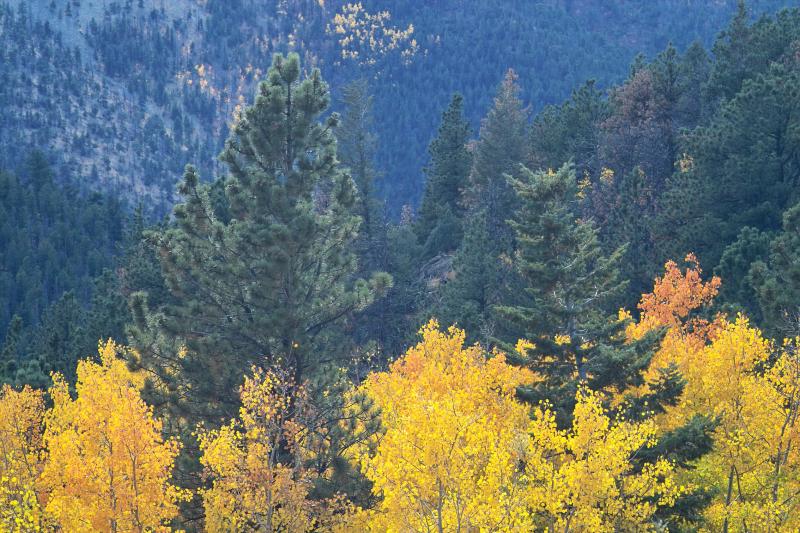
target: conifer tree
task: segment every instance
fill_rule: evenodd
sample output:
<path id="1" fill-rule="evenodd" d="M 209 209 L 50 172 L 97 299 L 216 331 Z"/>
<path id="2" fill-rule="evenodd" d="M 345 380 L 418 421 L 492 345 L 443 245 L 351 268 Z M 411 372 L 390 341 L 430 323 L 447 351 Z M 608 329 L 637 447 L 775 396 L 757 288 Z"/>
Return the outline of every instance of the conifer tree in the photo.
<path id="1" fill-rule="evenodd" d="M 424 246 L 423 254 L 426 259 L 443 252 L 451 252 L 458 247 L 463 233 L 462 222 L 464 207 L 462 196 L 470 172 L 472 159 L 467 146 L 471 129 L 463 114 L 463 97 L 459 94 L 455 94 L 443 114 L 437 137 L 432 141 L 429 148 L 430 162 L 426 170 L 427 181 L 415 228 L 420 244 Z"/>
<path id="2" fill-rule="evenodd" d="M 16 377 L 18 365 L 20 336 L 21 336 L 23 325 L 21 317 L 14 315 L 7 329 L 2 347 L 0 350 L 0 384 L 13 384 Z"/>
<path id="3" fill-rule="evenodd" d="M 525 163 L 527 150 L 528 109 L 524 107 L 519 95 L 520 89 L 517 83 L 517 76 L 513 70 L 509 70 L 499 88 L 492 108 L 482 122 L 478 141 L 475 148 L 473 163 L 465 198 L 472 208 L 487 208 L 487 231 L 499 250 L 507 252 L 512 248 L 513 232 L 507 224 L 508 214 L 513 211 L 516 204 L 516 196 L 505 176 L 515 174 L 520 164 Z"/>
<path id="4" fill-rule="evenodd" d="M 492 311 L 493 306 L 499 303 L 501 284 L 499 258 L 493 254 L 492 247 L 487 227 L 487 214 L 484 209 L 472 215 L 465 229 L 465 233 L 462 243 L 453 260 L 453 279 L 447 283 L 441 291 L 441 296 L 433 307 L 433 314 L 446 324 L 456 324 L 468 334 L 470 342 L 478 341 L 487 347 L 496 335 L 496 318 Z"/>
<path id="5" fill-rule="evenodd" d="M 510 223 L 516 232 L 519 246 L 515 261 L 516 267 L 525 284 L 525 292 L 531 301 L 522 305 L 502 305 L 497 307 L 498 316 L 510 322 L 514 331 L 519 331 L 533 346 L 520 355 L 523 363 L 546 378 L 523 392 L 523 397 L 530 401 L 548 400 L 558 408 L 562 416 L 572 411 L 571 402 L 579 382 L 586 382 L 594 389 L 622 389 L 642 381 L 641 373 L 652 356 L 652 338 L 627 344 L 621 334 L 626 323 L 609 314 L 607 303 L 625 287 L 618 277 L 618 263 L 625 250 L 622 246 L 608 256 L 604 256 L 592 221 L 577 218 L 578 187 L 573 168 L 567 164 L 556 171 L 522 171 L 521 178 L 511 180 L 521 202 L 521 209 Z M 516 342 L 514 338 L 507 338 L 508 343 Z"/>
<path id="6" fill-rule="evenodd" d="M 448 307 L 442 314 L 466 329 L 473 335 L 485 340 L 498 335 L 497 326 L 491 307 L 502 301 L 518 303 L 515 295 L 517 279 L 509 265 L 514 248 L 514 234 L 507 221 L 518 202 L 509 180 L 526 160 L 528 110 L 522 106 L 515 73 L 509 69 L 500 87 L 492 108 L 482 122 L 479 138 L 473 150 L 472 166 L 463 196 L 467 207 L 466 217 L 470 222 L 464 226 L 465 235 L 454 260 L 453 277 L 440 297 L 443 307 Z"/>
<path id="7" fill-rule="evenodd" d="M 341 121 L 337 129 L 337 151 L 339 158 L 352 175 L 358 194 L 354 209 L 362 220 L 359 233 L 354 243 L 358 262 L 356 276 L 367 277 L 373 272 L 387 269 L 389 258 L 387 223 L 380 201 L 377 197 L 376 184 L 378 173 L 375 167 L 375 152 L 377 145 L 377 137 L 374 132 L 373 99 L 366 79 L 358 79 L 344 86 L 341 99 L 342 109 Z M 354 317 L 352 337 L 360 348 L 368 350 L 373 347 L 383 348 L 390 337 L 387 300 L 382 297 Z"/>
<path id="8" fill-rule="evenodd" d="M 30 348 L 30 356 L 39 360 L 39 365 L 45 377 L 54 372 L 58 372 L 71 384 L 75 383 L 77 361 L 95 351 L 96 344 L 98 339 L 88 339 L 86 325 L 86 310 L 81 306 L 73 292 L 67 292 L 45 311 L 40 324 L 36 328 Z"/>
<path id="9" fill-rule="evenodd" d="M 320 377 L 326 367 L 338 360 L 346 347 L 339 336 L 344 317 L 368 304 L 389 284 L 386 275 L 376 275 L 369 281 L 352 279 L 357 266 L 352 247 L 361 220 L 355 213 L 357 195 L 352 179 L 339 169 L 333 132 L 339 120 L 335 114 L 319 122 L 329 103 L 328 88 L 317 69 L 302 77 L 298 55 L 276 56 L 264 82 L 260 83 L 254 105 L 246 109 L 234 127 L 220 158 L 228 166 L 223 199 L 230 220 L 220 218 L 210 202 L 208 186 L 201 185 L 195 168 L 188 166 L 180 190 L 183 200 L 175 209 L 176 226 L 153 235 L 172 300 L 149 318 L 140 299 L 135 301 L 133 337 L 141 344 L 139 363 L 162 383 L 149 392 L 166 391 L 166 403 L 189 420 L 208 420 L 212 425 L 235 415 L 238 407 L 237 388 L 250 365 L 279 366 L 289 371 L 297 385 Z M 156 337 L 179 339 L 185 348 L 178 355 L 169 348 L 162 350 L 149 348 Z"/>
<path id="10" fill-rule="evenodd" d="M 783 218 L 783 230 L 770 243 L 770 252 L 768 258 L 763 260 L 755 260 L 750 269 L 749 280 L 754 289 L 767 332 L 778 337 L 792 338 L 800 334 L 800 203 L 785 211 Z"/>
<path id="11" fill-rule="evenodd" d="M 386 254 L 386 225 L 380 203 L 376 196 L 376 179 L 378 175 L 374 162 L 377 138 L 373 130 L 373 98 L 366 80 L 358 79 L 342 87 L 341 102 L 343 106 L 340 124 L 337 129 L 337 152 L 340 160 L 350 171 L 358 192 L 356 211 L 362 220 L 357 246 L 359 259 L 359 272 L 365 275 L 376 270 L 385 268 Z"/>

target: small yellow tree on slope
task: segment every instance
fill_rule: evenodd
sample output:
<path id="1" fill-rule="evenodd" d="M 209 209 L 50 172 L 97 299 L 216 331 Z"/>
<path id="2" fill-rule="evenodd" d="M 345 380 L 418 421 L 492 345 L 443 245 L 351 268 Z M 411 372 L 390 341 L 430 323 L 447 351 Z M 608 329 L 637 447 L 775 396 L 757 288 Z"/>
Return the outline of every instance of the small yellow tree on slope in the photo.
<path id="1" fill-rule="evenodd" d="M 306 446 L 309 435 L 302 423 L 305 395 L 303 387 L 294 385 L 288 378 L 259 369 L 253 369 L 253 375 L 245 378 L 240 393 L 242 404 L 239 417 L 218 430 L 200 431 L 201 461 L 211 479 L 211 488 L 202 491 L 206 520 L 206 529 L 211 532 L 250 531 L 301 533 L 308 531 L 328 531 L 340 525 L 347 516 L 347 509 L 338 498 L 325 501 L 309 499 L 316 473 L 303 467 L 308 453 Z"/>

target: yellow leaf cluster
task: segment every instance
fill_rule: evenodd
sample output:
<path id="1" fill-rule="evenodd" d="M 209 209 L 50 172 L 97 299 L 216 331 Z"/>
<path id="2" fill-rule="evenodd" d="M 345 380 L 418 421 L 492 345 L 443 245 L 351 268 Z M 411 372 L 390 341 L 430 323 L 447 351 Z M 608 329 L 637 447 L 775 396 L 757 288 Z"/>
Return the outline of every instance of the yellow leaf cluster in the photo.
<path id="1" fill-rule="evenodd" d="M 199 432 L 201 461 L 212 481 L 211 488 L 201 491 L 206 515 L 206 529 L 212 532 L 257 530 L 268 531 L 304 532 L 318 529 L 329 530 L 346 515 L 344 506 L 337 501 L 315 502 L 307 498 L 312 486 L 312 476 L 302 466 L 302 430 L 293 419 L 294 406 L 303 400 L 302 388 L 293 387 L 289 380 L 274 373 L 254 368 L 252 377 L 246 377 L 240 392 L 242 403 L 239 418 L 217 430 Z M 286 464 L 281 460 L 290 454 L 294 452 L 295 460 Z"/>
<path id="2" fill-rule="evenodd" d="M 537 527 L 553 531 L 645 531 L 653 529 L 651 520 L 659 505 L 672 505 L 681 491 L 674 481 L 673 466 L 664 459 L 646 465 L 638 472 L 630 460 L 640 451 L 654 445 L 657 429 L 653 421 L 637 422 L 611 419 L 605 411 L 599 394 L 583 388 L 578 393 L 572 428 L 563 432 L 557 429 L 554 415 L 541 407 L 535 411 L 526 469 L 526 479 L 530 493 L 529 500 Z"/>
<path id="3" fill-rule="evenodd" d="M 383 500 L 365 519 L 373 531 L 435 531 L 583 530 L 591 531 L 646 530 L 658 505 L 671 503 L 679 491 L 672 480 L 672 465 L 662 460 L 637 472 L 630 461 L 633 455 L 654 443 L 655 425 L 611 420 L 594 393 L 581 389 L 571 430 L 558 430 L 553 413 L 543 405 L 535 411 L 532 420 L 528 408 L 515 398 L 516 387 L 531 380 L 529 372 L 507 364 L 502 353 L 489 357 L 477 346 L 464 348 L 464 332 L 454 328 L 443 333 L 433 321 L 421 329 L 422 341 L 394 363 L 388 372 L 372 374 L 361 388 L 380 407 L 385 430 L 374 453 L 361 453 L 361 467 Z"/>
<path id="4" fill-rule="evenodd" d="M 41 510 L 35 491 L 35 484 L 41 469 L 42 429 L 44 410 L 43 392 L 26 387 L 19 391 L 14 391 L 10 386 L 6 385 L 0 388 L 0 532 L 24 532 L 41 530 L 43 519 Z"/>
<path id="5" fill-rule="evenodd" d="M 328 25 L 327 30 L 329 34 L 336 35 L 341 48 L 343 58 L 356 60 L 363 64 L 374 64 L 377 57 L 398 49 L 404 61 L 408 61 L 419 51 L 417 41 L 413 38 L 414 26 L 410 24 L 404 29 L 390 26 L 391 15 L 389 11 L 371 13 L 365 10 L 361 2 L 345 4 L 340 12 L 335 15 L 332 23 Z"/>
<path id="6" fill-rule="evenodd" d="M 77 372 L 76 399 L 71 397 L 67 384 L 61 376 L 54 374 L 52 387 L 49 392 L 53 402 L 53 408 L 46 414 L 44 440 L 48 455 L 39 480 L 40 491 L 46 496 L 45 511 L 66 531 L 166 531 L 170 522 L 178 513 L 177 505 L 186 495 L 170 483 L 174 459 L 179 451 L 178 441 L 162 439 L 162 426 L 140 396 L 143 377 L 131 372 L 117 355 L 121 348 L 109 340 L 99 347 L 99 363 L 88 360 L 79 362 Z"/>

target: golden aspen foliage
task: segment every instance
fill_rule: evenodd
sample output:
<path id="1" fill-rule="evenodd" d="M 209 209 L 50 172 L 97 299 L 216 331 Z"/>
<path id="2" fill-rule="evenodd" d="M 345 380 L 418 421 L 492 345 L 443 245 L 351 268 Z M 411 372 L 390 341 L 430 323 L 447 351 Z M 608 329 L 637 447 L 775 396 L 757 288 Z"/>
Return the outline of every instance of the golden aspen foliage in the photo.
<path id="1" fill-rule="evenodd" d="M 711 322 L 689 318 L 691 312 L 711 302 L 721 284 L 717 277 L 703 283 L 697 261 L 691 255 L 686 258 L 690 266 L 682 273 L 674 262 L 667 262 L 664 277 L 656 279 L 653 293 L 642 296 L 640 323 L 630 325 L 627 334 L 634 338 L 653 328 L 667 326 L 668 331 L 651 365 L 650 372 L 671 364 L 676 366 L 685 382 L 683 394 L 677 404 L 654 419 L 662 430 L 674 429 L 697 414 L 717 421 L 713 450 L 696 461 L 681 477 L 685 484 L 706 489 L 714 496 L 704 515 L 704 529 L 710 531 L 773 531 L 796 530 L 800 527 L 798 515 L 798 496 L 800 492 L 800 463 L 796 449 L 799 427 L 797 420 L 800 407 L 800 368 L 796 340 L 785 341 L 782 349 L 778 350 L 742 315 L 731 321 L 719 315 Z"/>
<path id="2" fill-rule="evenodd" d="M 702 281 L 702 270 L 696 257 L 690 253 L 684 259 L 687 266 L 683 273 L 674 261 L 668 261 L 665 265 L 665 272 L 663 276 L 656 279 L 652 293 L 643 295 L 639 307 L 642 313 L 643 319 L 648 325 L 669 326 L 677 326 L 694 310 L 711 302 L 718 292 L 721 281 L 716 275 L 706 282 Z"/>
<path id="3" fill-rule="evenodd" d="M 637 469 L 632 461 L 638 452 L 656 444 L 657 427 L 653 421 L 635 422 L 611 418 L 602 405 L 601 395 L 582 386 L 577 395 L 572 427 L 564 431 L 558 429 L 554 415 L 544 407 L 538 407 L 534 412 L 523 482 L 527 487 L 529 504 L 536 530 L 609 532 L 622 531 L 654 531 L 653 516 L 659 506 L 672 505 L 681 492 L 674 479 L 673 465 L 663 458 Z"/>
<path id="4" fill-rule="evenodd" d="M 99 345 L 99 362 L 84 360 L 77 364 L 76 398 L 72 398 L 66 382 L 58 373 L 53 376 L 53 385 L 49 392 L 54 405 L 45 418 L 44 443 L 47 449 L 47 460 L 40 477 L 40 488 L 47 496 L 45 511 L 53 517 L 63 531 L 169 531 L 169 522 L 178 515 L 177 503 L 186 497 L 185 493 L 170 483 L 174 460 L 179 451 L 179 442 L 162 438 L 162 425 L 142 399 L 140 393 L 144 377 L 128 370 L 125 363 L 117 354 L 124 349 L 111 341 Z"/>
<path id="5" fill-rule="evenodd" d="M 240 393 L 242 403 L 239 418 L 217 430 L 199 432 L 200 448 L 202 452 L 201 462 L 211 480 L 211 487 L 201 491 L 206 515 L 206 529 L 211 532 L 252 531 L 269 531 L 300 532 L 331 529 L 346 516 L 346 506 L 337 499 L 326 501 L 315 501 L 308 499 L 314 479 L 311 473 L 303 468 L 305 429 L 295 420 L 302 409 L 305 394 L 303 388 L 295 386 L 289 379 L 276 373 L 254 368 L 252 377 L 245 377 Z"/>
<path id="6" fill-rule="evenodd" d="M 453 327 L 443 333 L 433 320 L 421 330 L 422 341 L 392 365 L 388 372 L 372 374 L 360 388 L 381 408 L 384 430 L 373 453 L 361 453 L 361 465 L 381 500 L 377 507 L 361 516 L 370 531 L 517 531 L 536 530 L 647 531 L 657 506 L 670 503 L 679 492 L 672 480 L 672 466 L 663 460 L 638 471 L 630 461 L 637 451 L 654 443 L 655 425 L 611 420 L 595 394 L 583 388 L 578 395 L 573 427 L 567 431 L 558 430 L 553 413 L 544 405 L 536 409 L 532 420 L 527 406 L 516 400 L 515 389 L 532 378 L 527 370 L 509 365 L 501 353 L 488 357 L 478 346 L 464 348 L 464 332 Z"/>
<path id="7" fill-rule="evenodd" d="M 363 470 L 383 499 L 372 517 L 371 530 L 403 531 L 510 530 L 528 524 L 523 489 L 514 479 L 520 475 L 517 466 L 526 453 L 528 408 L 515 400 L 515 388 L 528 380 L 527 371 L 507 365 L 502 354 L 488 359 L 479 347 L 464 348 L 465 332 L 452 328 L 444 333 L 433 320 L 421 330 L 422 341 L 392 365 L 389 372 L 371 374 L 361 388 L 381 410 L 385 433 L 381 437 L 375 454 L 362 454 L 361 461 Z"/>
<path id="8" fill-rule="evenodd" d="M 363 65 L 371 65 L 376 63 L 376 58 L 387 54 L 393 51 L 399 51 L 403 62 L 407 64 L 417 52 L 419 48 L 417 41 L 413 38 L 414 30 L 413 24 L 409 24 L 405 29 L 390 25 L 391 13 L 386 10 L 374 13 L 367 12 L 361 2 L 344 4 L 340 12 L 336 13 L 332 21 L 326 28 L 326 32 L 331 35 L 335 35 L 341 50 L 342 58 L 354 60 Z"/>
<path id="9" fill-rule="evenodd" d="M 0 390 L 0 532 L 20 532 L 40 531 L 43 525 L 43 518 L 36 492 L 35 484 L 41 470 L 42 462 L 42 433 L 44 410 L 43 393 L 27 386 L 17 392 L 8 385 L 4 385 Z"/>

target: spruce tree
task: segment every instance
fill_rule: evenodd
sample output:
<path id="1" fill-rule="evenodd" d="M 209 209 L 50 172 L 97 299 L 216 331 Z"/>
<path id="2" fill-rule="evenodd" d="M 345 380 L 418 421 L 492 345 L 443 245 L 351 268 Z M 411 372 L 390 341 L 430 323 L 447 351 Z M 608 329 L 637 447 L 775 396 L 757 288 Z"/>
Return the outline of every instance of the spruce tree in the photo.
<path id="1" fill-rule="evenodd" d="M 515 258 L 515 265 L 524 283 L 529 302 L 522 305 L 502 305 L 495 307 L 499 317 L 510 322 L 512 331 L 517 331 L 534 345 L 526 354 L 519 354 L 522 362 L 547 379 L 521 392 L 524 399 L 535 402 L 547 399 L 556 406 L 564 419 L 569 418 L 578 382 L 586 382 L 594 389 L 622 389 L 642 382 L 641 373 L 647 366 L 652 355 L 653 339 L 649 338 L 640 342 L 626 343 L 622 332 L 625 324 L 610 313 L 607 304 L 626 286 L 618 277 L 619 262 L 625 251 L 624 245 L 605 257 L 598 239 L 598 231 L 590 221 L 578 218 L 578 187 L 573 167 L 566 165 L 555 171 L 531 171 L 523 168 L 520 178 L 510 180 L 521 201 L 521 209 L 510 223 L 515 230 L 519 248 Z M 506 347 L 517 339 L 508 337 Z"/>
<path id="2" fill-rule="evenodd" d="M 513 248 L 513 232 L 507 224 L 508 214 L 514 210 L 516 203 L 516 196 L 505 176 L 515 174 L 519 166 L 526 161 L 527 149 L 528 109 L 524 107 L 519 95 L 520 89 L 517 83 L 517 77 L 513 70 L 509 70 L 499 88 L 492 108 L 482 122 L 478 141 L 475 148 L 473 163 L 466 192 L 466 200 L 473 209 L 487 209 L 487 231 L 499 251 L 508 252 Z"/>
<path id="3" fill-rule="evenodd" d="M 358 196 L 355 210 L 362 220 L 360 231 L 357 242 L 357 250 L 359 258 L 359 273 L 365 275 L 376 270 L 385 268 L 386 256 L 386 225 L 380 202 L 376 196 L 376 180 L 378 174 L 375 168 L 375 153 L 377 146 L 377 137 L 374 132 L 373 99 L 366 80 L 358 79 L 344 86 L 341 92 L 342 115 L 336 134 L 338 142 L 337 154 L 340 160 L 349 170 L 357 188 Z"/>
<path id="4" fill-rule="evenodd" d="M 499 258 L 494 254 L 487 227 L 487 210 L 481 210 L 470 217 L 469 222 L 466 226 L 463 241 L 453 260 L 453 277 L 439 292 L 438 298 L 432 306 L 432 313 L 444 324 L 455 324 L 466 332 L 470 342 L 478 342 L 488 347 L 497 335 L 497 321 L 492 310 L 494 305 L 500 303 L 502 279 L 501 275 L 502 269 L 498 266 Z"/>
<path id="5" fill-rule="evenodd" d="M 387 225 L 381 204 L 376 195 L 376 180 L 378 173 L 375 167 L 375 152 L 378 140 L 374 132 L 373 99 L 366 80 L 358 79 L 344 86 L 341 92 L 342 115 L 336 134 L 338 142 L 337 151 L 339 158 L 352 175 L 358 194 L 354 209 L 362 220 L 359 234 L 354 243 L 358 264 L 356 274 L 360 277 L 367 277 L 373 272 L 387 269 L 389 258 Z M 390 338 L 387 301 L 382 297 L 353 317 L 353 338 L 361 349 L 370 351 L 372 347 L 383 348 Z"/>
<path id="6" fill-rule="evenodd" d="M 466 186 L 472 163 L 472 159 L 467 146 L 470 134 L 470 127 L 463 114 L 463 97 L 459 94 L 454 94 L 448 107 L 443 113 L 437 136 L 431 143 L 429 148 L 430 162 L 425 171 L 427 179 L 424 194 L 415 225 L 415 231 L 423 248 L 423 258 L 428 259 L 440 253 L 452 252 L 458 247 L 463 233 L 462 222 L 464 211 L 462 196 L 463 190 Z"/>
<path id="7" fill-rule="evenodd" d="M 514 251 L 514 234 L 507 220 L 516 207 L 518 201 L 508 179 L 516 173 L 526 159 L 528 110 L 524 108 L 518 95 L 519 91 L 514 72 L 509 70 L 500 86 L 492 108 L 482 122 L 479 137 L 473 151 L 472 165 L 463 196 L 467 207 L 464 226 L 465 235 L 454 259 L 453 279 L 447 283 L 443 292 L 434 295 L 441 301 L 432 308 L 462 326 L 475 338 L 486 339 L 499 334 L 492 306 L 502 301 L 517 303 L 518 283 L 509 261 Z"/>
<path id="8" fill-rule="evenodd" d="M 369 304 L 388 283 L 385 275 L 376 275 L 369 281 L 353 279 L 357 264 L 352 248 L 361 219 L 355 212 L 357 195 L 352 179 L 339 168 L 333 132 L 339 122 L 336 113 L 319 122 L 329 103 L 328 88 L 317 69 L 302 77 L 298 55 L 285 56 L 276 55 L 265 80 L 259 85 L 256 99 L 234 126 L 220 158 L 227 166 L 223 200 L 229 219 L 221 218 L 211 204 L 208 186 L 201 185 L 195 168 L 188 166 L 180 190 L 183 200 L 174 209 L 175 226 L 152 235 L 172 300 L 149 317 L 142 297 L 135 299 L 133 337 L 141 347 L 137 364 L 146 368 L 159 381 L 148 391 L 165 403 L 189 422 L 204 420 L 214 425 L 237 414 L 237 389 L 252 365 L 281 366 L 300 384 L 324 378 L 325 369 L 341 360 L 347 347 L 340 336 L 344 318 Z M 156 348 L 170 338 L 179 339 L 185 349 L 173 354 L 174 347 Z"/>

